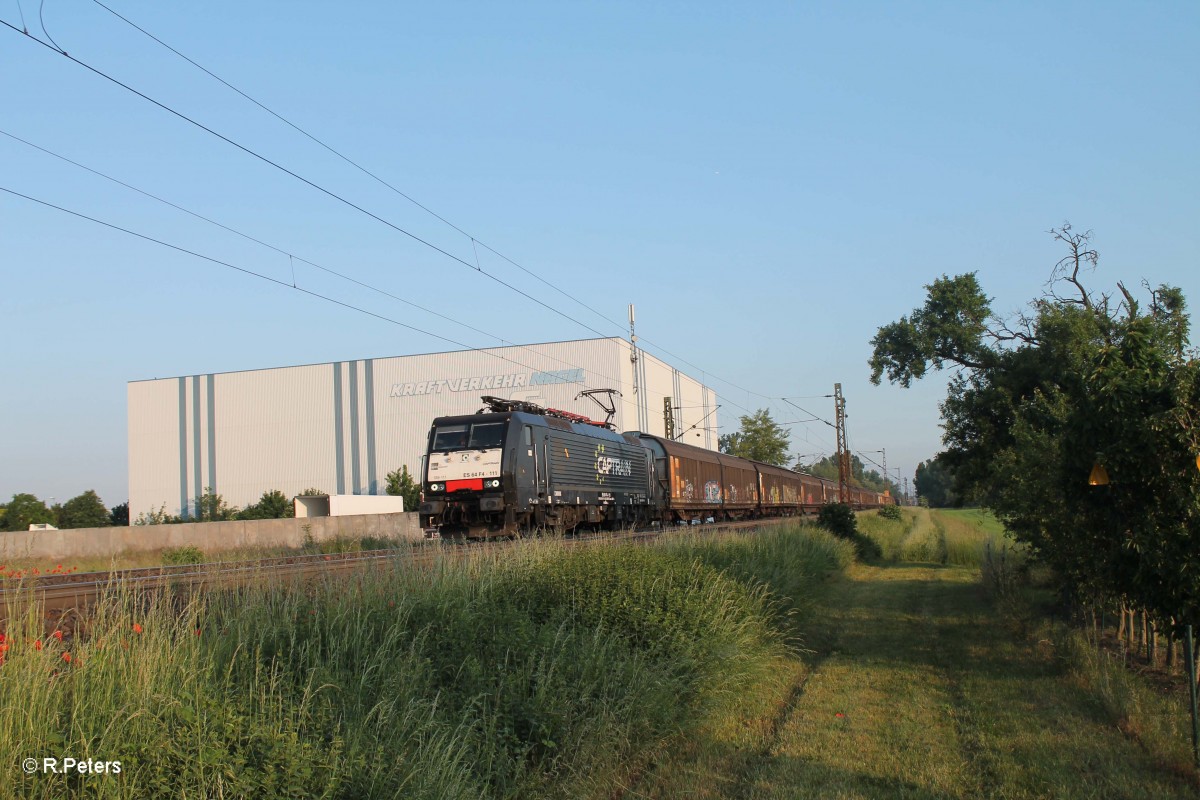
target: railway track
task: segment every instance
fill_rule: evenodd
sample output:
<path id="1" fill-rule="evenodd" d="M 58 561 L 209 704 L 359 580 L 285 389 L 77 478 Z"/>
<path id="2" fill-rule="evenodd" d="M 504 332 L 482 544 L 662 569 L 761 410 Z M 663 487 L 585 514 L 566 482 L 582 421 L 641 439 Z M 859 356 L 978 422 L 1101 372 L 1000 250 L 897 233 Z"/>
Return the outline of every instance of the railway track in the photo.
<path id="1" fill-rule="evenodd" d="M 295 555 L 234 562 L 219 562 L 43 576 L 31 583 L 23 582 L 0 586 L 0 631 L 4 630 L 7 621 L 36 608 L 50 625 L 70 631 L 80 616 L 107 592 L 123 591 L 188 593 L 244 585 L 254 582 L 324 576 L 400 562 L 415 567 L 429 565 L 451 553 L 464 554 L 518 547 L 526 540 L 464 543 L 429 540 L 411 548 L 359 551 L 343 553 Z M 675 535 L 711 535 L 732 530 L 749 531 L 795 519 L 777 518 L 674 528 L 658 528 L 576 536 L 563 539 L 563 544 L 573 547 L 626 542 L 643 543 Z"/>

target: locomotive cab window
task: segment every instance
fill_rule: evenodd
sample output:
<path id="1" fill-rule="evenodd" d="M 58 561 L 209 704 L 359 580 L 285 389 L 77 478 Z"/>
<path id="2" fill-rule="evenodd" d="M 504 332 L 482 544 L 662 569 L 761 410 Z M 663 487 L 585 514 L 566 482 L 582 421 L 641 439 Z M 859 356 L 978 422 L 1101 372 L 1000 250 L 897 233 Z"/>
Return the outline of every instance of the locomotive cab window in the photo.
<path id="1" fill-rule="evenodd" d="M 468 424 L 447 425 L 436 427 L 432 451 L 441 452 L 462 449 L 467 446 L 468 438 Z"/>
<path id="2" fill-rule="evenodd" d="M 503 444 L 505 423 L 501 422 L 494 423 L 481 423 L 472 425 L 469 445 L 469 449 L 489 449 L 499 447 Z"/>

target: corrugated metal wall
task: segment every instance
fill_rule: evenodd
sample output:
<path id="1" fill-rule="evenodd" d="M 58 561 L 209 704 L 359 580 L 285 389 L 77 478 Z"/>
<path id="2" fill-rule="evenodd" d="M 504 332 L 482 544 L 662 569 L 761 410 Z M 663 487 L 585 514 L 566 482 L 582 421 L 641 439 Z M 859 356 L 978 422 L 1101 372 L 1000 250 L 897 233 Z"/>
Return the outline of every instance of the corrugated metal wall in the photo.
<path id="1" fill-rule="evenodd" d="M 590 399 L 574 397 L 585 388 L 615 388 L 622 392 L 613 422 L 619 431 L 637 429 L 663 434 L 662 396 L 677 397 L 681 406 L 698 406 L 676 414 L 678 432 L 716 406 L 712 391 L 651 356 L 639 352 L 639 394 L 634 394 L 629 343 L 613 338 L 341 362 L 135 382 L 128 384 L 130 513 L 134 517 L 164 507 L 169 515 L 192 509 L 196 499 L 210 486 L 231 505 L 243 506 L 257 501 L 264 491 L 277 489 L 290 496 L 312 487 L 333 494 L 384 494 L 387 473 L 405 464 L 417 476 L 430 422 L 437 416 L 475 412 L 483 394 L 520 399 L 601 419 L 603 413 Z M 716 415 L 712 415 L 698 438 L 694 429 L 685 441 L 715 448 Z"/>

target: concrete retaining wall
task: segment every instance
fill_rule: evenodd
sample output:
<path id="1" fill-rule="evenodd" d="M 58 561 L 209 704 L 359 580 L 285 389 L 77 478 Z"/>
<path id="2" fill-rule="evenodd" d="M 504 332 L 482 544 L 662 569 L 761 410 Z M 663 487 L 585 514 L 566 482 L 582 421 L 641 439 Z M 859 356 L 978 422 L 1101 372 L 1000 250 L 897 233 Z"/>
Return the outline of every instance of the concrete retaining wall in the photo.
<path id="1" fill-rule="evenodd" d="M 31 531 L 0 532 L 0 562 L 21 558 L 64 560 L 82 558 L 106 558 L 122 553 L 157 550 L 191 545 L 197 547 L 206 555 L 242 548 L 285 546 L 300 547 L 308 536 L 317 541 L 343 537 L 390 537 L 415 541 L 423 538 L 416 513 L 402 513 L 239 521 Z"/>

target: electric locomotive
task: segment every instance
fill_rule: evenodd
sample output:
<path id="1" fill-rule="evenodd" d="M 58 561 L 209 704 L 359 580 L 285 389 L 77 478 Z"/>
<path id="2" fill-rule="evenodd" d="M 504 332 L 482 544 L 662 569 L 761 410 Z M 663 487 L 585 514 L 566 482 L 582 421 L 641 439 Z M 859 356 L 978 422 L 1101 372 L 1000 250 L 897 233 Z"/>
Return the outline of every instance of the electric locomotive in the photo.
<path id="1" fill-rule="evenodd" d="M 650 520 L 656 507 L 654 465 L 649 451 L 633 436 L 619 434 L 608 425 L 569 412 L 542 408 L 536 404 L 483 396 L 486 408 L 474 414 L 435 418 L 429 434 L 423 480 L 424 495 L 419 512 L 422 526 L 448 537 L 475 538 L 512 537 L 536 528 L 563 534 L 584 523 L 612 528 L 639 525 Z"/>

